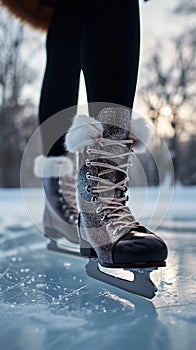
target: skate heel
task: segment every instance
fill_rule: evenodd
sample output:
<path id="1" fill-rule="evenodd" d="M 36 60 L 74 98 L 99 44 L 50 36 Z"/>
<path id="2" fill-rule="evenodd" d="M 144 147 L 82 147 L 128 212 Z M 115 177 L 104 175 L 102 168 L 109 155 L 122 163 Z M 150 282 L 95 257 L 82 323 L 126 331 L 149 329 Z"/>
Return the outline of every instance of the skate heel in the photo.
<path id="1" fill-rule="evenodd" d="M 78 232 L 79 240 L 80 250 L 80 254 L 85 257 L 91 258 L 93 257 L 97 257 L 97 255 L 95 251 L 91 245 L 90 243 L 83 239 L 81 233 L 80 229 L 81 217 L 79 213 L 78 226 Z"/>
<path id="2" fill-rule="evenodd" d="M 80 254 L 85 257 L 91 258 L 93 257 L 97 257 L 97 255 L 95 251 L 91 245 L 90 244 L 90 243 L 81 238 L 80 229 L 78 229 L 79 239 L 80 250 Z"/>
<path id="3" fill-rule="evenodd" d="M 44 226 L 44 236 L 48 238 L 53 240 L 60 239 L 64 237 L 62 233 L 55 229 L 47 226 Z"/>
<path id="4" fill-rule="evenodd" d="M 97 257 L 97 255 L 95 251 L 90 244 L 86 241 L 80 238 L 79 242 L 80 244 L 80 254 L 85 257 L 91 258 L 93 257 Z"/>

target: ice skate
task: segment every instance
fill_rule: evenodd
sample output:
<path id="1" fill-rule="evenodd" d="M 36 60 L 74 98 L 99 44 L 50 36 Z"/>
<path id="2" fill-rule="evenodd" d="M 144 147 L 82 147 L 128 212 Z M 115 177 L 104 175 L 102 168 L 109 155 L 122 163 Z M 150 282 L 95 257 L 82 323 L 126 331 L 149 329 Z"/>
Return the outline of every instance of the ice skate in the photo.
<path id="1" fill-rule="evenodd" d="M 34 168 L 34 172 L 37 177 L 43 177 L 43 185 L 46 198 L 43 224 L 44 222 L 44 232 L 46 237 L 50 239 L 50 243 L 48 245 L 48 249 L 60 252 L 67 253 L 71 250 L 72 253 L 78 248 L 75 246 L 79 244 L 77 231 L 78 213 L 76 202 L 76 192 L 77 182 L 76 159 L 75 154 L 69 154 L 69 156 L 49 157 L 39 156 L 35 159 Z"/>
<path id="2" fill-rule="evenodd" d="M 79 152 L 78 199 L 78 203 L 80 211 L 78 225 L 78 229 L 81 255 L 89 258 L 90 260 L 86 267 L 90 276 L 136 294 L 151 298 L 155 295 L 156 288 L 149 276 L 152 270 L 164 266 L 167 255 L 167 247 L 162 239 L 137 222 L 126 204 L 127 198 L 126 194 L 127 170 L 130 156 L 133 151 L 142 152 L 143 144 L 146 144 L 149 136 L 149 130 L 145 120 L 141 118 L 131 119 L 129 110 L 124 108 L 104 108 L 96 119 L 84 115 L 76 116 L 70 129 L 66 136 L 66 146 L 68 150 Z M 121 269 L 124 275 L 121 279 L 119 274 Z M 134 274 L 134 278 L 129 277 Z"/>

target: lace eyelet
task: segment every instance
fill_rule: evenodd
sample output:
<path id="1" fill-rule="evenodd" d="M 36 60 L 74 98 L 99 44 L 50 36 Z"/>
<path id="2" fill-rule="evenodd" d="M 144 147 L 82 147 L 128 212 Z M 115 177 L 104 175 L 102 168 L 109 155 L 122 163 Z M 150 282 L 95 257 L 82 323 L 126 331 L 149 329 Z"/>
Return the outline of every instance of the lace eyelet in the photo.
<path id="1" fill-rule="evenodd" d="M 106 229 L 111 229 L 112 226 L 113 228 L 113 224 L 114 223 L 110 222 L 106 225 Z"/>
<path id="2" fill-rule="evenodd" d="M 86 192 L 92 193 L 91 187 L 88 185 L 85 186 L 85 191 L 88 191 Z"/>
<path id="3" fill-rule="evenodd" d="M 99 214 L 101 213 L 102 209 L 101 205 L 100 207 L 99 205 L 96 209 L 96 213 Z"/>
<path id="4" fill-rule="evenodd" d="M 58 189 L 58 193 L 61 194 L 62 194 L 62 189 L 60 189 L 62 188 Z"/>
<path id="5" fill-rule="evenodd" d="M 70 215 L 71 211 L 71 210 L 72 209 L 68 208 L 66 209 L 64 214 L 66 215 Z"/>
<path id="6" fill-rule="evenodd" d="M 86 179 L 89 180 L 90 180 L 91 176 L 89 172 L 87 172 L 86 175 Z"/>
<path id="7" fill-rule="evenodd" d="M 91 202 L 97 202 L 98 198 L 98 196 L 97 195 L 93 195 L 91 199 Z"/>
<path id="8" fill-rule="evenodd" d="M 118 234 L 119 233 L 119 229 L 117 227 L 114 231 L 113 229 L 113 232 L 112 232 L 114 236 Z"/>
<path id="9" fill-rule="evenodd" d="M 88 145 L 86 149 L 87 154 L 90 154 L 92 150 Z"/>
<path id="10" fill-rule="evenodd" d="M 106 214 L 103 213 L 100 218 L 102 222 L 103 221 L 104 221 L 106 217 Z"/>
<path id="11" fill-rule="evenodd" d="M 85 163 L 87 167 L 90 167 L 91 165 L 91 163 L 89 159 L 87 159 Z"/>

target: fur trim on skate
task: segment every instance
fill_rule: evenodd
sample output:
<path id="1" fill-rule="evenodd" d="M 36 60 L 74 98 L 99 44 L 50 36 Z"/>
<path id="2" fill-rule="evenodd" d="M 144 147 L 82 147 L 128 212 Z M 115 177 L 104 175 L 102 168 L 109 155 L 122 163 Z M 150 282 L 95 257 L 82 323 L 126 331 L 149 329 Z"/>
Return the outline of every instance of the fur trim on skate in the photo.
<path id="1" fill-rule="evenodd" d="M 71 159 L 62 156 L 50 157 L 46 157 L 42 155 L 39 156 L 34 159 L 34 173 L 36 177 L 42 177 L 40 178 L 49 177 L 61 177 L 67 175 L 71 175 L 73 172 L 73 165 Z"/>
<path id="2" fill-rule="evenodd" d="M 90 146 L 92 147 L 97 139 L 103 137 L 103 127 L 102 123 L 93 118 L 86 115 L 75 115 L 72 125 L 65 137 L 65 148 L 69 151 L 74 152 L 83 151 L 86 146 Z M 130 121 L 131 137 L 135 141 L 133 147 L 133 148 L 136 153 L 140 153 L 145 152 L 145 150 L 149 140 L 151 132 L 150 127 L 150 123 L 144 118 L 140 116 L 138 117 L 134 116 Z"/>
<path id="3" fill-rule="evenodd" d="M 147 146 L 149 142 L 150 137 L 152 133 L 152 127 L 149 121 L 145 118 L 141 116 L 133 116 L 131 120 L 131 136 L 135 142 L 134 141 L 133 150 L 137 153 L 141 153 L 145 152 Z"/>
<path id="4" fill-rule="evenodd" d="M 87 146 L 91 146 L 91 148 L 94 144 L 96 139 L 102 137 L 103 135 L 103 127 L 102 123 L 101 123 L 95 119 L 86 115 L 76 115 L 74 118 L 72 125 L 65 137 L 65 143 L 66 149 L 73 152 L 81 151 Z"/>

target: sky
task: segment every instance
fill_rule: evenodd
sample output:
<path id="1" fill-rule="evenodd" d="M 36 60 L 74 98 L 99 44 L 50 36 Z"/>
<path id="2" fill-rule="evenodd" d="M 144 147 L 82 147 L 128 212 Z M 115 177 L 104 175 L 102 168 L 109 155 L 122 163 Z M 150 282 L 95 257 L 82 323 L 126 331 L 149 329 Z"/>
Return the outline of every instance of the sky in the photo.
<path id="1" fill-rule="evenodd" d="M 160 38 L 166 39 L 172 34 L 179 32 L 181 26 L 185 24 L 185 20 L 181 21 L 174 18 L 172 14 L 172 10 L 179 1 L 177 0 L 151 0 L 146 3 L 144 1 L 140 0 L 141 25 L 142 33 L 141 37 L 142 39 L 142 44 L 144 48 L 150 47 L 156 39 Z"/>

